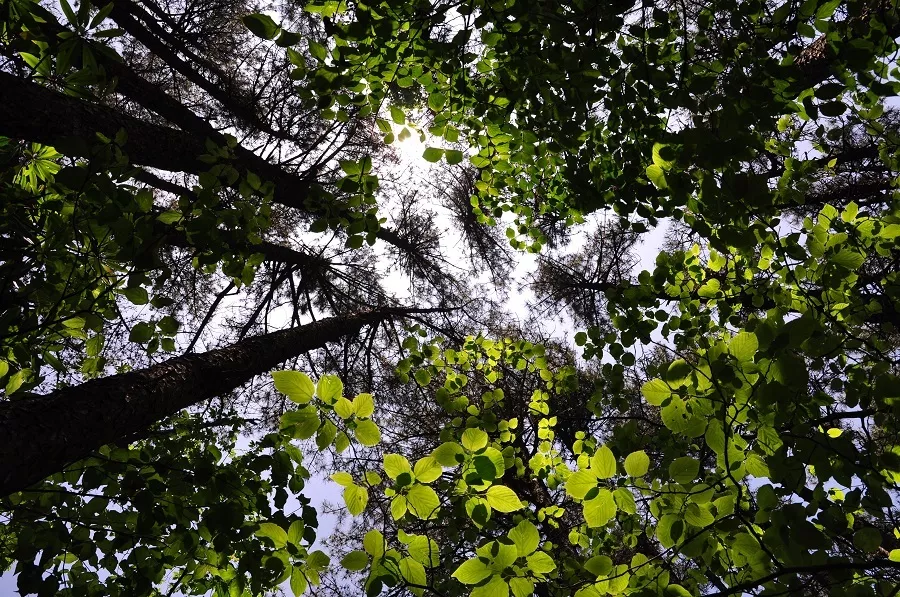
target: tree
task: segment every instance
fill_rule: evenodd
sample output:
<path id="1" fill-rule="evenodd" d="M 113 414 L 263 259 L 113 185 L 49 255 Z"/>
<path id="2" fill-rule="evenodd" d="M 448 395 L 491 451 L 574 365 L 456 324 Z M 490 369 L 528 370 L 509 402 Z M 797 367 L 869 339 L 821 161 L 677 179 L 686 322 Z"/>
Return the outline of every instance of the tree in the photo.
<path id="1" fill-rule="evenodd" d="M 69 455 L 89 458 L 8 499 L 4 540 L 27 591 L 101 593 L 97 571 L 83 574 L 65 551 L 74 537 L 85 560 L 106 558 L 117 591 L 148 593 L 163 586 L 188 592 L 259 593 L 288 580 L 298 594 L 325 575 L 324 590 L 497 597 L 510 595 L 894 594 L 900 581 L 897 516 L 898 283 L 897 120 L 887 101 L 898 93 L 894 63 L 900 20 L 895 3 L 879 0 L 674 3 L 361 3 L 311 2 L 270 14 L 232 3 L 134 4 L 60 6 L 65 20 L 32 2 L 14 0 L 3 5 L 0 133 L 18 140 L 5 153 L 3 242 L 26 259 L 3 259 L 5 414 L 55 404 L 52 430 L 66 430 L 67 397 L 243 347 L 283 300 L 296 336 L 305 317 L 345 321 L 355 313 L 406 314 L 405 328 L 390 323 L 365 336 L 344 333 L 342 342 L 272 374 L 279 397 L 257 385 L 252 391 L 268 433 L 244 455 L 177 458 L 211 451 L 204 425 L 248 416 L 237 399 L 167 422 L 158 420 L 191 402 L 160 387 L 160 410 Z M 385 147 L 421 130 L 446 203 L 466 242 L 470 271 L 455 277 L 446 266 L 434 213 L 427 213 L 412 187 L 379 184 Z M 306 503 L 301 523 L 284 512 L 289 490 L 298 493 L 304 475 L 294 442 L 306 440 L 328 455 L 318 466 L 343 488 L 344 507 L 356 521 L 330 543 L 346 574 L 310 549 Z M 506 261 L 489 226 L 504 224 L 512 248 L 543 255 L 532 285 L 541 312 L 518 326 L 487 301 L 472 303 L 480 267 L 502 277 Z M 194 328 L 191 352 L 231 291 L 242 289 L 240 310 L 223 324 L 225 351 L 178 356 L 141 372 L 112 375 L 102 357 L 126 368 L 174 351 L 180 323 Z M 370 246 L 381 242 L 412 281 L 413 300 L 428 302 L 418 314 L 402 308 L 383 287 Z M 677 230 L 648 271 L 631 272 L 637 238 L 664 225 Z M 109 499 L 138 510 L 109 541 L 84 534 Z M 229 394 L 242 381 L 301 351 L 302 345 L 210 382 L 207 394 Z M 548 305 L 565 309 L 579 331 L 554 340 L 540 330 Z M 574 250 L 566 241 L 591 213 L 611 223 Z M 210 504 L 242 482 L 251 494 L 228 512 Z M 172 296 L 190 297 L 197 307 L 164 313 Z M 196 500 L 184 488 L 222 477 Z M 174 535 L 189 556 L 176 558 L 163 546 Z M 343 244 L 338 250 L 311 237 L 327 231 Z M 113 507 L 100 526 L 119 523 Z M 160 472 L 175 458 L 182 472 Z"/>

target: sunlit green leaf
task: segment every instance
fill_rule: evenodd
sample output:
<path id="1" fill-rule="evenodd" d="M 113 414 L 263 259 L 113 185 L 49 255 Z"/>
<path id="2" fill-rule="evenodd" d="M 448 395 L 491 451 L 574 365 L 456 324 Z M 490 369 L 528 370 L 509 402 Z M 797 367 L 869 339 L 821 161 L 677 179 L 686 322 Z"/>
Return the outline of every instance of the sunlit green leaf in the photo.
<path id="1" fill-rule="evenodd" d="M 272 375 L 275 387 L 280 392 L 284 394 L 294 402 L 300 404 L 304 404 L 311 401 L 315 392 L 315 387 L 311 379 L 305 373 L 294 371 L 272 371 Z"/>

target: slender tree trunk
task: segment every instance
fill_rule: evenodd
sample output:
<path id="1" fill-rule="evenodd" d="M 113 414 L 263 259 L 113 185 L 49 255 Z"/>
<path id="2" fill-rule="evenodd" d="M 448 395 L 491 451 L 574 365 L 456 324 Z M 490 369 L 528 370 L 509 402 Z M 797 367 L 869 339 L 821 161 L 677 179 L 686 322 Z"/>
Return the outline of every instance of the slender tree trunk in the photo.
<path id="1" fill-rule="evenodd" d="M 102 446 L 143 431 L 153 424 L 189 406 L 235 389 L 256 375 L 262 374 L 286 360 L 358 332 L 364 325 L 377 323 L 393 314 L 403 315 L 405 310 L 383 309 L 349 316 L 329 318 L 302 326 L 246 339 L 228 347 L 203 353 L 179 356 L 148 368 L 96 380 L 41 396 L 0 403 L 0 497 L 20 491 L 92 453 Z"/>

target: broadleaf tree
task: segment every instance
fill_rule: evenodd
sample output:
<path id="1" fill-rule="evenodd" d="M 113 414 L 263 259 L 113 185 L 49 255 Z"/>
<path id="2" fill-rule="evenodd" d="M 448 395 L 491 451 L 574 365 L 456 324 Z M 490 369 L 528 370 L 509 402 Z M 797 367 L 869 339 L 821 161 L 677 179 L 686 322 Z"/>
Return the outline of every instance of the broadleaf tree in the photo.
<path id="1" fill-rule="evenodd" d="M 894 595 L 900 587 L 900 524 L 898 518 L 900 360 L 900 206 L 896 197 L 900 128 L 895 107 L 900 12 L 893 0 L 714 0 L 691 2 L 300 2 L 265 8 L 237 1 L 73 3 L 8 0 L 0 6 L 0 183 L 3 194 L 0 336 L 2 521 L 0 559 L 24 594 L 266 594 L 274 591 L 491 597 L 538 595 Z M 340 489 L 341 504 L 318 514 L 305 492 L 311 477 Z M 391 170 L 412 135 L 424 142 L 419 173 Z M 321 513 L 340 522 L 323 547 L 313 545 Z M 509 288 L 524 293 L 526 306 L 511 314 L 502 299 Z M 508 280 L 516 260 L 537 265 L 516 283 Z M 388 276 L 394 267 L 408 283 L 402 294 Z M 649 259 L 639 253 L 644 241 L 661 246 Z"/>

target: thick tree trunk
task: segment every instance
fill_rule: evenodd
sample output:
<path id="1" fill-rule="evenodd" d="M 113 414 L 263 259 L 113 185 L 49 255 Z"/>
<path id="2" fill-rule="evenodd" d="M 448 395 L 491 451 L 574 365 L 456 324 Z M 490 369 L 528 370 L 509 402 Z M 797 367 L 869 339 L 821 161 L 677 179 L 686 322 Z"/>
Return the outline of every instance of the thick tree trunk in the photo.
<path id="1" fill-rule="evenodd" d="M 90 141 L 98 132 L 112 139 L 120 129 L 126 131 L 128 138 L 125 148 L 131 163 L 168 171 L 198 174 L 208 170 L 210 165 L 196 158 L 206 153 L 205 140 L 192 133 L 146 122 L 101 105 L 93 104 L 70 97 L 7 73 L 0 72 L 0 135 L 57 146 L 70 137 Z M 312 214 L 306 202 L 309 192 L 309 182 L 286 172 L 245 150 L 238 156 L 242 166 L 275 184 L 275 202 Z M 396 232 L 382 227 L 377 234 L 378 238 L 405 252 L 415 254 L 419 249 Z"/>
<path id="2" fill-rule="evenodd" d="M 90 454 L 102 446 L 143 431 L 153 424 L 189 406 L 235 389 L 256 375 L 262 374 L 286 360 L 358 332 L 365 325 L 379 322 L 392 314 L 404 314 L 403 310 L 385 309 L 344 317 L 333 317 L 298 327 L 250 338 L 225 348 L 173 358 L 148 368 L 96 380 L 41 396 L 0 403 L 0 497 L 22 490 Z"/>
<path id="3" fill-rule="evenodd" d="M 198 160 L 198 156 L 208 153 L 205 137 L 196 130 L 179 130 L 147 122 L 105 106 L 90 103 L 61 94 L 42 86 L 7 73 L 0 73 L 0 134 L 50 145 L 59 145 L 61 140 L 72 137 L 85 141 L 86 149 L 97 132 L 112 139 L 120 129 L 124 129 L 128 138 L 125 148 L 131 163 L 169 171 L 197 174 L 210 170 L 210 164 Z M 236 165 L 275 184 L 275 201 L 310 213 L 309 207 L 305 204 L 309 194 L 309 181 L 289 173 L 242 148 L 236 148 Z M 224 144 L 222 136 L 203 123 L 203 127 L 211 140 Z M 178 125 L 186 128 L 193 123 L 182 118 Z"/>
<path id="4" fill-rule="evenodd" d="M 207 153 L 205 139 L 193 133 L 147 122 L 105 106 L 90 103 L 64 95 L 37 84 L 0 71 L 0 135 L 55 146 L 63 145 L 65 139 L 83 139 L 85 152 L 97 132 L 112 139 L 120 129 L 126 131 L 128 138 L 125 147 L 130 163 L 168 171 L 198 174 L 209 170 L 210 165 L 197 159 L 201 155 Z M 237 165 L 275 184 L 274 201 L 315 216 L 315 210 L 308 205 L 309 181 L 288 173 L 246 150 L 238 150 Z M 381 227 L 376 236 L 403 251 L 415 253 L 418 248 L 393 230 Z M 65 144 L 65 150 L 71 153 L 70 144 Z"/>

